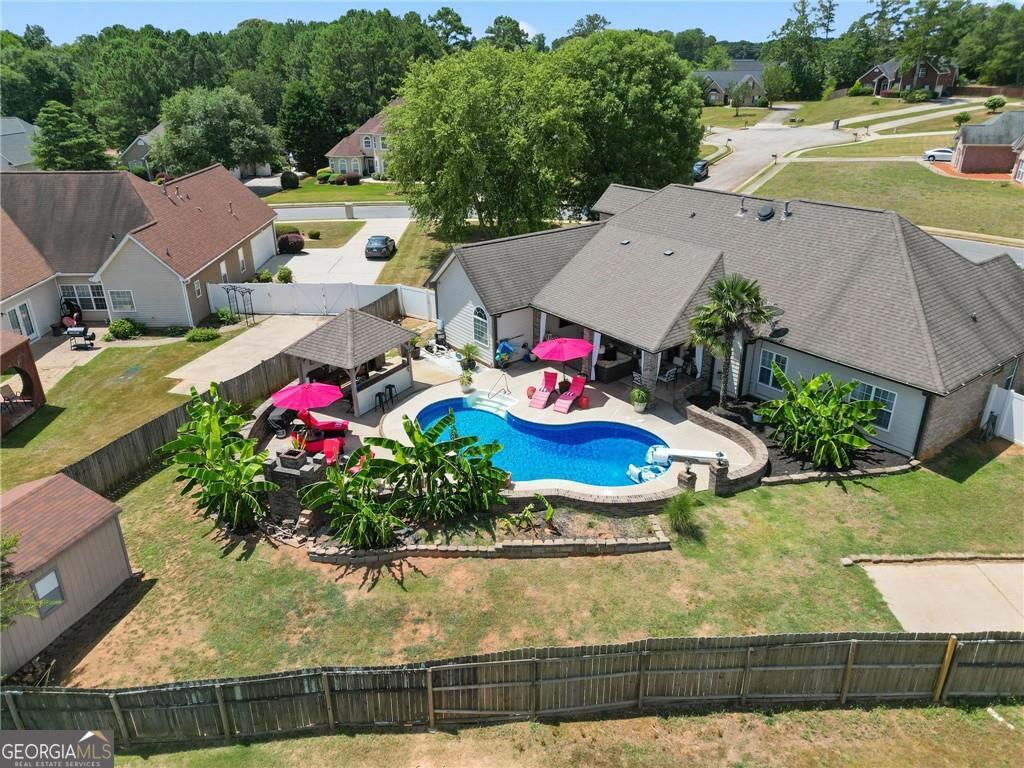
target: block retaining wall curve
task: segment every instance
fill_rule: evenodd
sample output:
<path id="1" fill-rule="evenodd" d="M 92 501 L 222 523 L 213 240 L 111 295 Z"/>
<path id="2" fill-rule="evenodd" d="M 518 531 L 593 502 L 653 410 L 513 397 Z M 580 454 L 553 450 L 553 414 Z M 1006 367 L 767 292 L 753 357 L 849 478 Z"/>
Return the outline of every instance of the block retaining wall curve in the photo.
<path id="1" fill-rule="evenodd" d="M 751 456 L 752 462 L 739 468 L 730 465 L 726 473 L 711 473 L 711 491 L 718 496 L 729 495 L 755 487 L 760 484 L 767 471 L 769 457 L 767 448 L 762 440 L 747 429 L 726 419 L 717 416 L 693 404 L 687 404 L 683 409 L 684 415 L 695 424 L 724 437 L 740 445 Z"/>
<path id="2" fill-rule="evenodd" d="M 604 540 L 589 538 L 561 538 L 546 540 L 514 539 L 489 545 L 412 544 L 381 550 L 347 550 L 336 545 L 312 545 L 307 550 L 309 558 L 314 562 L 342 565 L 374 565 L 414 557 L 443 558 L 472 558 L 505 559 L 616 555 L 665 550 L 671 549 L 670 541 L 656 520 L 652 520 L 653 535 L 646 537 L 622 538 Z"/>
<path id="3" fill-rule="evenodd" d="M 966 552 L 955 553 L 942 552 L 918 555 L 856 554 L 841 558 L 841 565 L 846 566 L 863 563 L 894 564 L 931 562 L 984 561 L 1024 561 L 1024 553 L 982 553 Z"/>
<path id="4" fill-rule="evenodd" d="M 819 481 L 835 481 L 869 477 L 904 474 L 918 469 L 921 463 L 916 460 L 911 460 L 906 464 L 887 467 L 877 467 L 836 471 L 811 471 L 774 476 L 762 477 L 761 484 L 768 485 L 798 484 Z"/>

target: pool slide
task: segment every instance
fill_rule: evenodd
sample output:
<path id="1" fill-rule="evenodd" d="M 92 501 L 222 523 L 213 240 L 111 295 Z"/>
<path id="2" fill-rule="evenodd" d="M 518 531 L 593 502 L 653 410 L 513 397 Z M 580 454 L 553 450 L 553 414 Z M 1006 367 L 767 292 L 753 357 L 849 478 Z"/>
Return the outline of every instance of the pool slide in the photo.
<path id="1" fill-rule="evenodd" d="M 646 455 L 646 462 L 651 465 L 668 466 L 673 460 L 681 460 L 688 463 L 698 462 L 707 464 L 716 463 L 722 466 L 728 466 L 728 457 L 723 451 L 703 451 L 683 449 L 677 449 L 656 445 L 649 448 Z"/>

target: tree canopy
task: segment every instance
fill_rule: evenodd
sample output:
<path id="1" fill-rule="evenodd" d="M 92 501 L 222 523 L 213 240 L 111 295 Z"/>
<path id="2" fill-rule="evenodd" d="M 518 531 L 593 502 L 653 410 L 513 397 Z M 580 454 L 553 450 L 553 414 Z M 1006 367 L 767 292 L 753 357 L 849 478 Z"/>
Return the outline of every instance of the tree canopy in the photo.
<path id="1" fill-rule="evenodd" d="M 528 47 L 528 35 L 515 18 L 504 15 L 497 16 L 489 27 L 485 30 L 486 34 L 483 40 L 492 44 L 496 47 L 507 51 L 518 50 Z"/>
<path id="2" fill-rule="evenodd" d="M 105 146 L 86 120 L 70 108 L 56 101 L 50 101 L 45 104 L 36 116 L 37 133 L 29 148 L 35 164 L 41 170 L 102 170 L 111 168 L 111 160 L 105 153 Z"/>

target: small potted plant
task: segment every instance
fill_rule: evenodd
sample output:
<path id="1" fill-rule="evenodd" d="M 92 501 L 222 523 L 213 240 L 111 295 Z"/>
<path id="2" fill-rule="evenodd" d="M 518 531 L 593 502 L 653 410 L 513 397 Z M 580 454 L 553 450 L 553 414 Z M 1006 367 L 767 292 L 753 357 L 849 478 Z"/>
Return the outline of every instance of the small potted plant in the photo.
<path id="1" fill-rule="evenodd" d="M 467 394 L 471 392 L 473 388 L 473 376 L 470 370 L 466 369 L 459 375 L 459 382 L 463 393 Z"/>
<path id="2" fill-rule="evenodd" d="M 307 455 L 305 434 L 299 433 L 293 433 L 291 439 L 291 447 L 278 453 L 281 466 L 293 469 L 298 469 L 306 464 Z"/>
<path id="3" fill-rule="evenodd" d="M 422 349 L 420 345 L 422 340 L 420 336 L 416 335 L 410 341 L 410 352 L 412 359 L 421 359 Z"/>
<path id="4" fill-rule="evenodd" d="M 460 348 L 459 352 L 462 356 L 460 363 L 464 371 L 470 371 L 474 369 L 476 364 L 475 359 L 479 352 L 479 347 L 473 343 L 467 343 Z"/>
<path id="5" fill-rule="evenodd" d="M 650 395 L 648 391 L 641 387 L 634 387 L 630 394 L 630 399 L 635 411 L 638 413 L 644 413 L 648 405 L 650 399 Z"/>

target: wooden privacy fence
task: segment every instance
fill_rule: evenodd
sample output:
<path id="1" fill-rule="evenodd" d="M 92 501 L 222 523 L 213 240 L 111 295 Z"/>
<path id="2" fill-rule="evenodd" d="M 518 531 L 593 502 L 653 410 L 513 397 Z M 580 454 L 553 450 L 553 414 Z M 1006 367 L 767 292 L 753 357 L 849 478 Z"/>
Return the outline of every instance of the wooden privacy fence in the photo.
<path id="1" fill-rule="evenodd" d="M 115 690 L 60 688 L 7 688 L 0 714 L 4 729 L 110 729 L 121 744 L 178 743 L 260 737 L 341 727 L 360 728 L 549 718 L 684 705 L 829 704 L 882 701 L 943 703 L 949 698 L 988 698 L 1024 694 L 1024 632 L 991 632 L 954 636 L 942 634 L 868 633 L 653 639 L 622 644 L 522 649 L 447 660 L 378 668 L 318 668 L 253 677 L 192 682 Z"/>
<path id="2" fill-rule="evenodd" d="M 121 436 L 60 471 L 99 494 L 104 494 L 137 477 L 159 461 L 153 452 L 175 437 L 179 426 L 188 419 L 184 403 Z M 280 353 L 263 361 L 244 373 L 220 383 L 220 391 L 223 397 L 242 404 L 263 399 L 298 376 L 296 359 Z"/>

